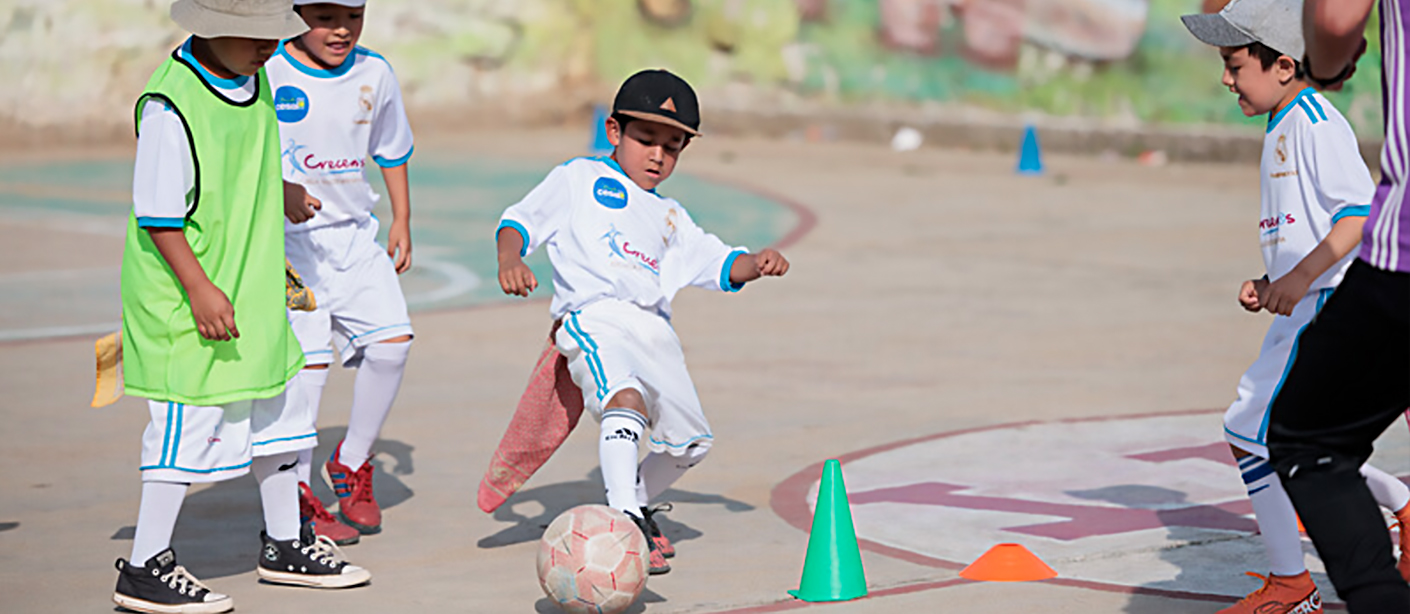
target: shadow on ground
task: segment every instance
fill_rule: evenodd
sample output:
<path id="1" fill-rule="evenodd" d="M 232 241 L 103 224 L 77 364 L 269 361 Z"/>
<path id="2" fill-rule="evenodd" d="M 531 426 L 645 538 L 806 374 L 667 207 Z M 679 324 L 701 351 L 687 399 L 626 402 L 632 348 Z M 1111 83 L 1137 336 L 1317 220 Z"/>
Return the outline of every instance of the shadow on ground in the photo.
<path id="1" fill-rule="evenodd" d="M 482 539 L 476 544 L 481 548 L 497 548 L 538 540 L 552 520 L 565 511 L 577 505 L 602 503 L 604 498 L 600 468 L 594 468 L 583 480 L 551 484 L 519 491 L 493 513 L 493 517 L 496 521 L 514 524 Z M 664 492 L 659 500 L 679 504 L 699 504 L 722 505 L 730 512 L 750 512 L 756 508 L 745 502 L 718 495 L 698 493 L 671 488 Z M 674 542 L 690 541 L 701 536 L 701 532 L 671 518 L 669 513 L 655 516 L 664 535 Z M 683 510 L 677 509 L 672 512 L 679 515 Z"/>
<path id="2" fill-rule="evenodd" d="M 259 535 L 263 528 L 263 516 L 257 484 L 253 476 L 248 474 L 239 478 L 218 483 L 190 494 L 186 498 L 176 527 L 172 545 L 178 555 L 180 563 L 202 579 L 219 578 L 254 571 L 260 547 Z M 398 506 L 415 495 L 398 477 L 414 473 L 413 446 L 399 441 L 382 439 L 374 447 L 374 485 L 377 501 L 384 510 Z M 331 505 L 336 498 L 322 476 L 322 466 L 346 432 L 346 426 L 319 430 L 319 443 L 314 455 L 313 490 L 325 504 Z M 132 540 L 135 530 L 134 524 L 116 529 L 111 540 Z"/>
<path id="3" fill-rule="evenodd" d="M 1107 502 L 1137 509 L 1156 509 L 1168 532 L 1168 541 L 1175 545 L 1161 550 L 1159 558 L 1180 570 L 1173 579 L 1141 585 L 1136 591 L 1151 594 L 1185 593 L 1205 593 L 1217 578 L 1238 578 L 1248 570 L 1266 574 L 1266 569 L 1246 569 L 1249 560 L 1263 561 L 1261 536 L 1257 532 L 1256 523 L 1247 517 L 1210 506 L 1202 506 L 1201 515 L 1214 525 L 1247 525 L 1247 532 L 1218 531 L 1181 524 L 1191 518 L 1188 514 L 1176 515 L 1174 511 L 1189 508 L 1186 492 L 1146 485 L 1115 485 L 1092 490 L 1067 492 L 1073 496 L 1090 500 Z M 1170 605 L 1154 599 L 1133 599 L 1123 611 L 1127 614 L 1167 614 Z M 1239 600 L 1238 596 L 1224 597 L 1200 594 L 1189 596 L 1193 601 L 1208 602 L 1218 607 L 1227 607 Z M 1243 593 L 1254 592 L 1261 584 L 1257 578 L 1247 577 L 1246 587 L 1240 584 Z M 1324 574 L 1313 574 L 1314 579 L 1322 588 L 1325 599 L 1330 585 Z M 1227 586 L 1233 582 L 1223 581 L 1219 585 Z"/>
<path id="4" fill-rule="evenodd" d="M 647 603 L 663 603 L 667 600 L 647 587 L 636 601 L 622 613 L 625 614 L 640 614 L 645 612 Z M 565 611 L 552 600 L 546 597 L 538 600 L 535 604 L 535 614 L 561 614 Z"/>

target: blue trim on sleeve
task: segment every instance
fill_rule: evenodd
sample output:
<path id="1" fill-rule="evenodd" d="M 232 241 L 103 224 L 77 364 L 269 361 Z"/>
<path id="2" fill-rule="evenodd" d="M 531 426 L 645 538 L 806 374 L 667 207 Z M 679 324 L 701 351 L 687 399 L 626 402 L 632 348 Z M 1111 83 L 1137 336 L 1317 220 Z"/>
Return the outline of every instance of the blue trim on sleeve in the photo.
<path id="1" fill-rule="evenodd" d="M 721 271 L 720 280 L 720 287 L 722 291 L 729 292 L 737 292 L 744 287 L 744 283 L 735 284 L 730 278 L 730 271 L 735 260 L 741 255 L 749 253 L 741 250 L 734 250 L 725 260 Z"/>
<path id="2" fill-rule="evenodd" d="M 1306 92 L 1305 97 L 1305 102 L 1311 105 L 1311 107 L 1315 108 L 1317 115 L 1319 115 L 1321 120 L 1329 120 L 1322 106 L 1318 100 L 1314 90 L 1313 92 Z"/>
<path id="3" fill-rule="evenodd" d="M 1350 217 L 1369 217 L 1370 205 L 1345 206 L 1333 216 L 1332 221 L 1334 225 L 1343 218 Z"/>
<path id="4" fill-rule="evenodd" d="M 332 69 L 323 69 L 309 66 L 296 59 L 287 52 L 286 45 L 291 43 L 292 39 L 279 42 L 277 55 L 281 56 L 292 66 L 301 73 L 314 78 L 327 79 L 340 77 L 348 73 L 355 64 L 357 56 L 372 56 L 380 58 L 381 57 L 361 47 L 354 47 L 354 51 L 346 57 L 341 65 Z"/>
<path id="5" fill-rule="evenodd" d="M 393 168 L 401 166 L 407 163 L 414 152 L 414 145 L 404 156 L 393 159 L 389 159 L 378 156 L 373 156 L 374 161 L 382 168 Z"/>
<path id="6" fill-rule="evenodd" d="M 523 225 L 516 221 L 511 219 L 506 219 L 501 221 L 495 232 L 496 242 L 500 229 L 509 228 L 516 230 L 521 235 L 523 242 L 520 252 L 521 257 L 528 255 L 529 245 L 529 234 L 527 230 Z"/>
<path id="7" fill-rule="evenodd" d="M 141 216 L 137 218 L 137 225 L 142 228 L 183 228 L 185 224 L 185 217 L 179 217 L 176 218 L 162 217 Z"/>
<path id="8" fill-rule="evenodd" d="M 181 46 L 179 52 L 186 61 L 197 70 L 202 79 L 213 86 L 222 89 L 230 90 L 242 87 L 248 82 L 250 76 L 240 75 L 230 79 L 218 77 L 209 72 L 194 56 L 191 51 L 192 38 L 188 38 Z"/>

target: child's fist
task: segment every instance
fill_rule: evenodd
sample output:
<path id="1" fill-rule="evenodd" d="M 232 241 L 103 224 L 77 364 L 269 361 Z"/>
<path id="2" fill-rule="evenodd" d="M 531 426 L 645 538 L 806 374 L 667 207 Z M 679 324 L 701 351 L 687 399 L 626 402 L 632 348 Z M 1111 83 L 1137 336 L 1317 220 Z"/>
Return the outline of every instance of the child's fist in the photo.
<path id="1" fill-rule="evenodd" d="M 302 185 L 285 181 L 284 186 L 284 208 L 286 217 L 291 223 L 298 224 L 305 222 L 314 217 L 316 211 L 321 209 L 321 201 L 309 194 Z"/>
<path id="2" fill-rule="evenodd" d="M 506 294 L 526 297 L 537 288 L 538 283 L 535 276 L 527 265 L 521 259 L 515 262 L 501 263 L 498 277 L 502 290 Z"/>
<path id="3" fill-rule="evenodd" d="M 1262 279 L 1243 281 L 1239 294 L 1239 302 L 1246 310 L 1255 313 L 1261 310 L 1263 306 L 1260 300 L 1260 295 L 1269 284 L 1268 280 Z"/>
<path id="4" fill-rule="evenodd" d="M 788 261 L 781 253 L 774 249 L 770 248 L 760 251 L 757 255 L 756 262 L 760 276 L 782 276 L 788 271 L 790 265 Z"/>

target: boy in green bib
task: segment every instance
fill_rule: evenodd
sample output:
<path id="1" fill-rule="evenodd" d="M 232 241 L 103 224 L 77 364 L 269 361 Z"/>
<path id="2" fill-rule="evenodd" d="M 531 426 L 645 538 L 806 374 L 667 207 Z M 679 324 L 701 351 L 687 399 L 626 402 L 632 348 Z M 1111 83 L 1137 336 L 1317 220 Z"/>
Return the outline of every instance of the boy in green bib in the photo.
<path id="1" fill-rule="evenodd" d="M 369 581 L 369 571 L 347 563 L 336 546 L 299 523 L 296 463 L 298 452 L 316 445 L 314 422 L 297 386 L 286 386 L 303 365 L 303 353 L 289 326 L 285 309 L 284 208 L 304 205 L 308 198 L 300 186 L 282 183 L 278 124 L 264 66 L 279 42 L 307 29 L 288 0 L 179 0 L 170 7 L 173 20 L 193 34 L 154 73 L 135 108 L 138 139 L 133 188 L 134 208 L 129 220 L 121 275 L 126 394 L 148 398 L 151 417 L 142 441 L 143 492 L 131 558 L 117 561 L 119 576 L 113 599 L 120 606 L 140 612 L 208 613 L 233 610 L 232 598 L 213 592 L 177 563 L 169 542 L 189 484 L 225 480 L 253 471 L 259 483 L 265 524 L 256 573 L 268 582 L 328 588 L 355 586 Z"/>

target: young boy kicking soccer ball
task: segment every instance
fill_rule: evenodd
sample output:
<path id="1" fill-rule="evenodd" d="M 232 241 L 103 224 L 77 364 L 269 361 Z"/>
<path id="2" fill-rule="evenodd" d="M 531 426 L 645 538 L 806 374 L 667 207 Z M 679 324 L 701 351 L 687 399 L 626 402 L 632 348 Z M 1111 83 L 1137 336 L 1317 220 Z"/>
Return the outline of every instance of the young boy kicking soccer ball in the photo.
<path id="1" fill-rule="evenodd" d="M 295 0 L 293 4 L 310 29 L 299 37 L 283 42 L 267 68 L 275 93 L 275 106 L 283 142 L 284 180 L 302 185 L 322 206 L 294 202 L 288 211 L 285 242 L 288 257 L 315 295 L 318 307 L 313 312 L 289 311 L 290 322 L 305 354 L 306 366 L 298 376 L 316 418 L 335 344 L 343 366 L 358 368 L 347 434 L 325 464 L 345 525 L 328 512 L 310 489 L 313 450 L 299 452 L 300 511 L 320 535 L 346 545 L 381 530 L 382 515 L 373 493 L 371 452 L 391 409 L 402 380 L 413 333 L 397 275 L 411 268 L 407 166 L 414 144 L 395 75 L 384 57 L 356 45 L 363 29 L 365 0 Z M 363 173 L 369 156 L 380 168 L 391 199 L 392 220 L 385 249 L 376 242 L 379 222 L 371 213 L 378 198 Z"/>
<path id="2" fill-rule="evenodd" d="M 686 367 L 681 345 L 670 323 L 672 298 L 688 285 L 734 293 L 760 276 L 782 276 L 790 263 L 776 250 L 765 249 L 756 254 L 729 246 L 697 226 L 679 203 L 655 191 L 672 173 L 681 153 L 700 132 L 697 96 L 686 82 L 665 70 L 647 70 L 629 77 L 619 90 L 605 128 L 615 151 L 608 158 L 577 158 L 558 166 L 525 198 L 505 211 L 497 231 L 499 278 L 504 293 L 527 297 L 539 284 L 521 257 L 546 247 L 554 270 L 553 314 L 557 349 L 567 360 L 573 382 L 582 390 L 585 406 L 600 422 L 599 458 L 609 506 L 623 511 L 637 523 L 650 542 L 650 573 L 659 574 L 670 570 L 665 559 L 674 552 L 651 518 L 650 502 L 705 457 L 714 439 Z M 649 427 L 648 454 L 638 467 L 638 444 Z"/>
<path id="3" fill-rule="evenodd" d="M 260 578 L 275 583 L 331 588 L 366 583 L 371 574 L 344 561 L 336 547 L 299 522 L 295 464 L 298 452 L 316 445 L 316 432 L 297 385 L 286 385 L 304 362 L 285 315 L 286 279 L 281 213 L 286 200 L 304 202 L 303 189 L 279 180 L 279 135 L 269 85 L 262 67 L 282 38 L 305 30 L 286 0 L 180 0 L 171 6 L 172 19 L 192 34 L 152 76 L 136 106 L 138 142 L 134 171 L 133 210 L 128 224 L 121 276 L 126 394 L 148 398 L 151 418 L 142 439 L 142 495 L 130 560 L 117 560 L 119 575 L 113 599 L 121 607 L 141 612 L 182 613 L 226 612 L 234 608 L 232 598 L 211 591 L 178 563 L 169 543 L 189 484 L 227 480 L 253 471 L 258 481 L 265 525 L 256 571 Z"/>
<path id="4" fill-rule="evenodd" d="M 1245 116 L 1269 115 L 1260 172 L 1262 213 L 1258 228 L 1267 276 L 1243 283 L 1238 300 L 1247 311 L 1267 310 L 1275 315 L 1257 359 L 1240 380 L 1238 397 L 1225 414 L 1225 432 L 1243 475 L 1269 559 L 1270 571 L 1263 587 L 1223 612 L 1268 614 L 1321 612 L 1321 598 L 1305 567 L 1296 513 L 1268 459 L 1266 443 L 1269 409 L 1297 349 L 1297 338 L 1339 283 L 1358 245 L 1375 186 L 1360 156 L 1354 132 L 1340 113 L 1305 82 L 1297 59 L 1304 55 L 1301 0 L 1233 0 L 1218 14 L 1188 15 L 1181 18 L 1195 38 L 1219 48 L 1225 64 L 1223 82 L 1237 97 Z M 1360 470 L 1379 504 L 1394 511 L 1402 525 L 1400 570 L 1410 577 L 1410 536 L 1403 525 L 1410 520 L 1410 491 L 1399 480 L 1367 464 Z"/>

